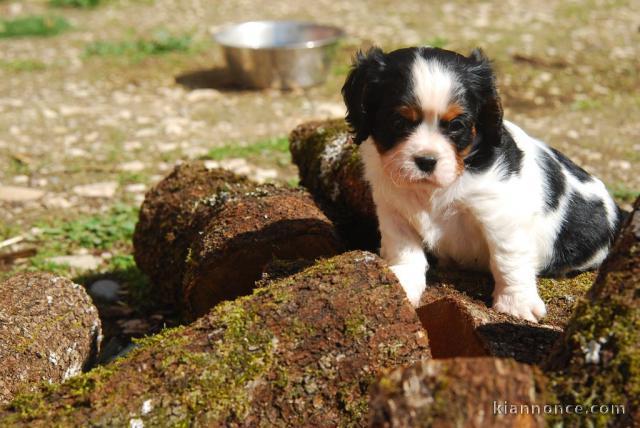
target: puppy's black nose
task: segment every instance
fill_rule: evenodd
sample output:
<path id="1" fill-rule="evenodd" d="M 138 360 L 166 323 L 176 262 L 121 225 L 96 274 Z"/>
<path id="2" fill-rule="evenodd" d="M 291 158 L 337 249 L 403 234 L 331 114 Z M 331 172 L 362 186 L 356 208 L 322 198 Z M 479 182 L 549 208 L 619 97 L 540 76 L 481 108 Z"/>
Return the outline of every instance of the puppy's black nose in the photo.
<path id="1" fill-rule="evenodd" d="M 414 160 L 418 168 L 422 171 L 428 174 L 432 173 L 434 171 L 437 161 L 436 157 L 428 156 L 415 156 Z"/>

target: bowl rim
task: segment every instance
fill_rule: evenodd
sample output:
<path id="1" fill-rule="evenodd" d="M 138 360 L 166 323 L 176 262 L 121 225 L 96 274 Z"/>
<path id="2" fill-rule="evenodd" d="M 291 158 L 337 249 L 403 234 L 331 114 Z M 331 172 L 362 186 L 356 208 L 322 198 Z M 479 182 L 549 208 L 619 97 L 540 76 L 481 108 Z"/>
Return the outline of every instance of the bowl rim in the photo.
<path id="1" fill-rule="evenodd" d="M 225 48 L 230 48 L 254 50 L 285 50 L 290 49 L 313 48 L 327 46 L 335 43 L 345 36 L 345 31 L 339 27 L 332 25 L 324 24 L 311 21 L 291 20 L 251 20 L 249 21 L 243 21 L 226 24 L 217 31 L 212 36 L 216 43 Z M 222 34 L 235 27 L 250 24 L 266 24 L 281 24 L 285 23 L 306 26 L 322 27 L 328 29 L 333 30 L 335 34 L 330 37 L 314 40 L 298 42 L 281 46 L 271 46 L 255 47 L 237 43 L 225 43 L 220 40 Z"/>

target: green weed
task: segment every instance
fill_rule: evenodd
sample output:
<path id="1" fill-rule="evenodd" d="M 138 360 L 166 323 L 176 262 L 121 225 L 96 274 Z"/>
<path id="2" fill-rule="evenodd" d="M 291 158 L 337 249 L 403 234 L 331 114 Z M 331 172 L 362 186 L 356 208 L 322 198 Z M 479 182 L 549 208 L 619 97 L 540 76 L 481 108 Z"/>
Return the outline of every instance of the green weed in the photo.
<path id="1" fill-rule="evenodd" d="M 12 72 L 25 72 L 40 71 L 46 69 L 46 65 L 42 62 L 38 60 L 26 59 L 20 59 L 8 61 L 0 60 L 0 69 L 6 70 Z"/>
<path id="2" fill-rule="evenodd" d="M 79 247 L 91 249 L 108 249 L 117 244 L 131 240 L 137 219 L 138 208 L 122 205 L 115 205 L 107 214 L 95 215 L 89 217 L 42 228 L 42 238 L 48 241 L 55 241 L 61 243 L 68 248 Z"/>
<path id="3" fill-rule="evenodd" d="M 192 48 L 192 37 L 189 35 L 174 35 L 165 31 L 158 31 L 149 39 L 140 38 L 135 40 L 111 41 L 97 41 L 90 44 L 84 50 L 85 56 L 114 57 L 127 57 L 135 60 L 139 60 L 149 56 L 161 55 L 173 52 L 189 52 Z"/>
<path id="4" fill-rule="evenodd" d="M 44 37 L 56 35 L 72 27 L 65 18 L 58 16 L 38 16 L 34 15 L 17 18 L 12 20 L 0 19 L 0 38 L 25 37 L 33 36 L 34 37 Z"/>
<path id="5" fill-rule="evenodd" d="M 289 153 L 289 143 L 287 137 L 279 137 L 265 140 L 249 145 L 229 144 L 211 149 L 205 158 L 216 160 L 235 157 L 256 158 L 271 158 L 275 156 L 281 156 Z"/>
<path id="6" fill-rule="evenodd" d="M 101 2 L 101 0 L 49 0 L 49 6 L 59 7 L 82 8 L 92 8 L 98 6 Z"/>
<path id="7" fill-rule="evenodd" d="M 449 42 L 450 41 L 446 38 L 438 36 L 436 36 L 424 42 L 424 46 L 429 46 L 437 48 L 444 48 Z"/>
<path id="8" fill-rule="evenodd" d="M 633 203 L 640 195 L 640 191 L 631 189 L 626 186 L 627 185 L 621 184 L 616 184 L 610 188 L 612 195 L 617 199 L 629 203 Z"/>
<path id="9" fill-rule="evenodd" d="M 597 109 L 601 107 L 601 102 L 597 100 L 587 98 L 578 100 L 573 102 L 571 108 L 576 111 L 587 111 Z"/>

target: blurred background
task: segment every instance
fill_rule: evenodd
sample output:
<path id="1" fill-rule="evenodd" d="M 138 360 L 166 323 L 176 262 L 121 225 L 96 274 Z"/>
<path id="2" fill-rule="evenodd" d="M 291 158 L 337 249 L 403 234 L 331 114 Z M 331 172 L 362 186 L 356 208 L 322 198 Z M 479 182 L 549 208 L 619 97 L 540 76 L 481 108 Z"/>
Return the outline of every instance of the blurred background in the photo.
<path id="1" fill-rule="evenodd" d="M 535 0 L 477 1 L 370 0 L 345 2 L 330 0 L 211 1 L 199 0 L 0 0 L 0 280 L 17 271 L 44 269 L 69 275 L 90 288 L 99 278 L 113 281 L 104 299 L 115 312 L 121 335 L 142 335 L 167 322 L 168 315 L 151 305 L 145 280 L 133 264 L 130 240 L 144 192 L 183 159 L 203 159 L 258 180 L 297 185 L 297 173 L 289 159 L 287 135 L 296 125 L 309 120 L 344 116 L 340 90 L 355 51 L 375 44 L 387 50 L 413 45 L 432 45 L 467 53 L 478 45 L 494 60 L 506 118 L 521 125 L 527 132 L 561 150 L 592 173 L 602 178 L 620 203 L 628 207 L 640 188 L 640 93 L 639 88 L 640 2 L 632 0 L 539 1 Z M 296 19 L 338 26 L 346 33 L 337 48 L 324 84 L 302 90 L 248 89 L 237 86 L 212 35 L 230 23 L 258 19 Z"/>

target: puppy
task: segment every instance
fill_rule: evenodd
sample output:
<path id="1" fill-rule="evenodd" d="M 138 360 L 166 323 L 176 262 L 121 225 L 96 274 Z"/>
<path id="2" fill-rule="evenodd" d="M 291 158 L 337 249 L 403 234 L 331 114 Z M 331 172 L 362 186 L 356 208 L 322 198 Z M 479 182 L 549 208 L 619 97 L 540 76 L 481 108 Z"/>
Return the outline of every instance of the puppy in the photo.
<path id="1" fill-rule="evenodd" d="M 494 278 L 493 306 L 496 310 L 535 322 L 545 316 L 546 308 L 536 289 L 536 275 L 559 276 L 598 267 L 607 254 L 620 223 L 621 213 L 601 181 L 590 175 L 559 152 L 528 135 L 515 124 L 505 121 L 490 62 L 479 49 L 468 57 L 438 48 L 420 47 L 401 49 L 386 54 L 377 47 L 358 55 L 341 91 L 348 111 L 346 118 L 353 130 L 365 167 L 365 176 L 371 186 L 382 238 L 380 255 L 387 260 L 413 305 L 417 305 L 425 288 L 428 265 L 424 249 L 434 254 L 440 262 L 474 270 L 490 270 Z"/>

